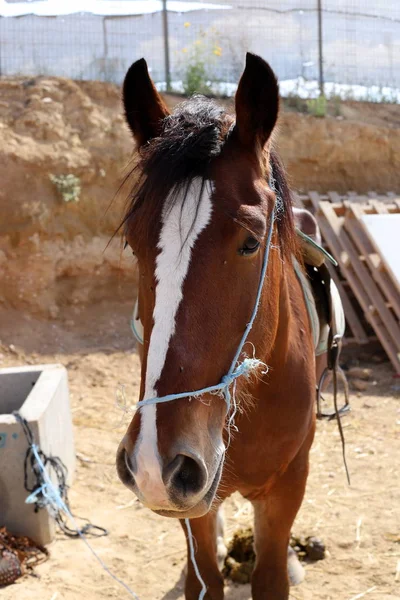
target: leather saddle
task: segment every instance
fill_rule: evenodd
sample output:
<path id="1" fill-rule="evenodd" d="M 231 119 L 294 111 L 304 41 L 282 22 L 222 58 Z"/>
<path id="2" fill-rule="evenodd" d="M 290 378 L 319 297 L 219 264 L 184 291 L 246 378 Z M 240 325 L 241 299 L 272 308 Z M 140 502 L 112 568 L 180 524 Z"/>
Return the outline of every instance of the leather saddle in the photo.
<path id="1" fill-rule="evenodd" d="M 336 415 L 349 409 L 349 396 L 347 380 L 339 364 L 339 357 L 345 330 L 345 315 L 338 289 L 330 274 L 327 265 L 327 260 L 337 267 L 337 261 L 321 246 L 321 234 L 315 217 L 306 209 L 293 208 L 294 217 L 304 265 L 303 270 L 295 258 L 293 259 L 295 271 L 302 287 L 312 329 L 314 342 L 317 366 L 321 371 L 317 375 L 317 416 L 332 418 Z M 326 414 L 321 411 L 321 394 L 333 375 L 335 381 L 334 392 L 335 412 Z M 345 404 L 338 410 L 336 404 L 336 379 L 338 375 L 344 384 Z"/>

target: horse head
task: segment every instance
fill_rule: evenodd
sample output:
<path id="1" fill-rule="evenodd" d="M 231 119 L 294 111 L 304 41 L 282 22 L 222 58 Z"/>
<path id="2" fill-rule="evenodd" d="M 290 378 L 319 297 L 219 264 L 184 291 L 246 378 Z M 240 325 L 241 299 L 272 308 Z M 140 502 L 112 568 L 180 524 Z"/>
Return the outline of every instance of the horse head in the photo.
<path id="1" fill-rule="evenodd" d="M 178 518 L 197 517 L 209 512 L 221 481 L 227 440 L 226 424 L 229 416 L 224 398 L 211 391 L 162 403 L 146 404 L 152 398 L 205 389 L 218 383 L 229 370 L 254 309 L 266 248 L 266 239 L 274 211 L 280 213 L 272 232 L 272 247 L 289 252 L 293 230 L 292 211 L 284 208 L 287 199 L 280 165 L 271 148 L 271 139 L 278 115 L 279 102 L 277 81 L 270 66 L 259 57 L 247 53 L 246 64 L 235 98 L 236 120 L 210 99 L 198 95 L 182 103 L 171 115 L 149 76 L 144 59 L 134 62 L 124 79 L 123 96 L 126 119 L 137 145 L 136 179 L 129 208 L 124 220 L 125 236 L 137 260 L 139 272 L 138 313 L 144 328 L 140 397 L 140 404 L 119 447 L 117 461 L 119 476 L 146 506 L 160 514 Z M 273 252 L 267 270 L 268 292 L 264 289 L 260 302 L 261 310 L 238 359 L 254 355 L 266 362 L 277 332 L 280 295 L 281 252 Z M 250 398 L 262 381 L 242 377 L 234 383 L 238 397 Z M 281 182 L 283 191 L 277 200 L 273 180 Z"/>

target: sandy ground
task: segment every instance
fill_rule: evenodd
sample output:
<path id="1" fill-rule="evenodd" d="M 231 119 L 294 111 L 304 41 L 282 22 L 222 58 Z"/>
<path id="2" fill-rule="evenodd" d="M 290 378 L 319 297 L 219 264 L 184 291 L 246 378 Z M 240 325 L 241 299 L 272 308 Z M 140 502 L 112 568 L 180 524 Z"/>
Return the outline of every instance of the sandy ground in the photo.
<path id="1" fill-rule="evenodd" d="M 139 504 L 117 478 L 114 465 L 115 452 L 130 417 L 115 406 L 117 385 L 125 384 L 128 404 L 134 404 L 137 396 L 139 376 L 139 362 L 128 326 L 130 304 L 108 302 L 89 309 L 70 308 L 56 322 L 43 321 L 11 311 L 0 310 L 0 366 L 60 362 L 68 368 L 78 461 L 76 479 L 70 491 L 70 500 L 73 512 L 109 529 L 109 536 L 91 541 L 93 547 L 109 568 L 138 594 L 141 600 L 178 600 L 183 598 L 183 571 L 185 564 L 184 537 L 177 522 L 156 516 Z M 400 575 L 395 576 L 400 554 L 400 479 L 400 421 L 399 380 L 394 378 L 388 362 L 377 363 L 363 355 L 360 364 L 373 367 L 373 381 L 366 392 L 352 394 L 352 412 L 344 421 L 352 486 L 348 487 L 345 479 L 338 433 L 334 422 L 320 422 L 311 456 L 311 471 L 306 497 L 294 528 L 295 535 L 317 535 L 325 542 L 329 554 L 324 561 L 306 565 L 306 582 L 291 591 L 291 600 L 393 600 L 400 598 Z M 0 590 L 1 600 L 98 600 L 108 598 L 124 599 L 130 596 L 96 562 L 82 542 L 59 534 L 50 548 L 50 560 L 11 586 Z M 240 526 L 251 523 L 251 507 L 238 496 L 226 502 L 227 538 Z M 227 583 L 226 600 L 250 600 L 249 586 L 237 586 Z M 347 363 L 358 364 L 360 349 L 347 353 Z"/>

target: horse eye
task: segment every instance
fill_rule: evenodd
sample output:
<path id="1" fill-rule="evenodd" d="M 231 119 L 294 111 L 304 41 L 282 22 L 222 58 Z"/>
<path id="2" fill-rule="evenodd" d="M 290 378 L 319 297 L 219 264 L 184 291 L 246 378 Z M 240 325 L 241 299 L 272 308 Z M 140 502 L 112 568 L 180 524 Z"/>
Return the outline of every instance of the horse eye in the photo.
<path id="1" fill-rule="evenodd" d="M 249 236 L 251 237 L 248 237 L 245 243 L 241 249 L 239 250 L 239 254 L 246 256 L 249 255 L 253 254 L 258 250 L 260 246 L 260 242 L 255 238 L 253 236 Z"/>

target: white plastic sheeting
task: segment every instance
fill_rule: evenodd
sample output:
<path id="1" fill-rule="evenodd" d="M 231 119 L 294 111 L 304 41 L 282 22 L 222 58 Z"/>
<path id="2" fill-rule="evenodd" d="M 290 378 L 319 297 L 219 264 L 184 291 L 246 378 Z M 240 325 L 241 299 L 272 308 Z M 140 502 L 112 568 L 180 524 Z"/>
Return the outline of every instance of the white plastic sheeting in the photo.
<path id="1" fill-rule="evenodd" d="M 400 214 L 376 214 L 372 215 L 365 215 L 361 218 L 362 222 L 368 233 L 375 247 L 380 254 L 384 262 L 400 286 Z"/>
<path id="2" fill-rule="evenodd" d="M 88 13 L 100 16 L 121 16 L 140 15 L 156 13 L 162 11 L 162 1 L 158 0 L 53 0 L 42 1 L 7 3 L 5 0 L 0 0 L 0 16 L 5 17 L 17 17 L 32 14 L 38 16 L 57 16 L 74 14 L 79 13 Z M 188 2 L 177 0 L 169 0 L 167 3 L 167 10 L 173 12 L 187 12 L 197 10 L 228 10 L 232 7 L 226 4 L 219 4 L 200 2 Z"/>
<path id="3" fill-rule="evenodd" d="M 9 18 L 0 18 L 0 75 L 52 75 L 78 79 L 97 79 L 120 83 L 133 60 L 145 56 L 154 80 L 159 83 L 165 81 L 163 24 L 160 0 L 56 0 L 8 3 L 0 0 L 0 15 L 9 14 Z M 168 0 L 168 11 L 171 80 L 182 81 L 189 65 L 204 64 L 213 87 L 231 96 L 243 69 L 246 50 L 267 59 L 280 79 L 282 95 L 318 96 L 318 33 L 317 2 L 313 0 L 219 0 L 204 2 Z M 390 102 L 400 102 L 400 0 L 323 0 L 323 58 L 326 95 L 350 99 Z"/>

